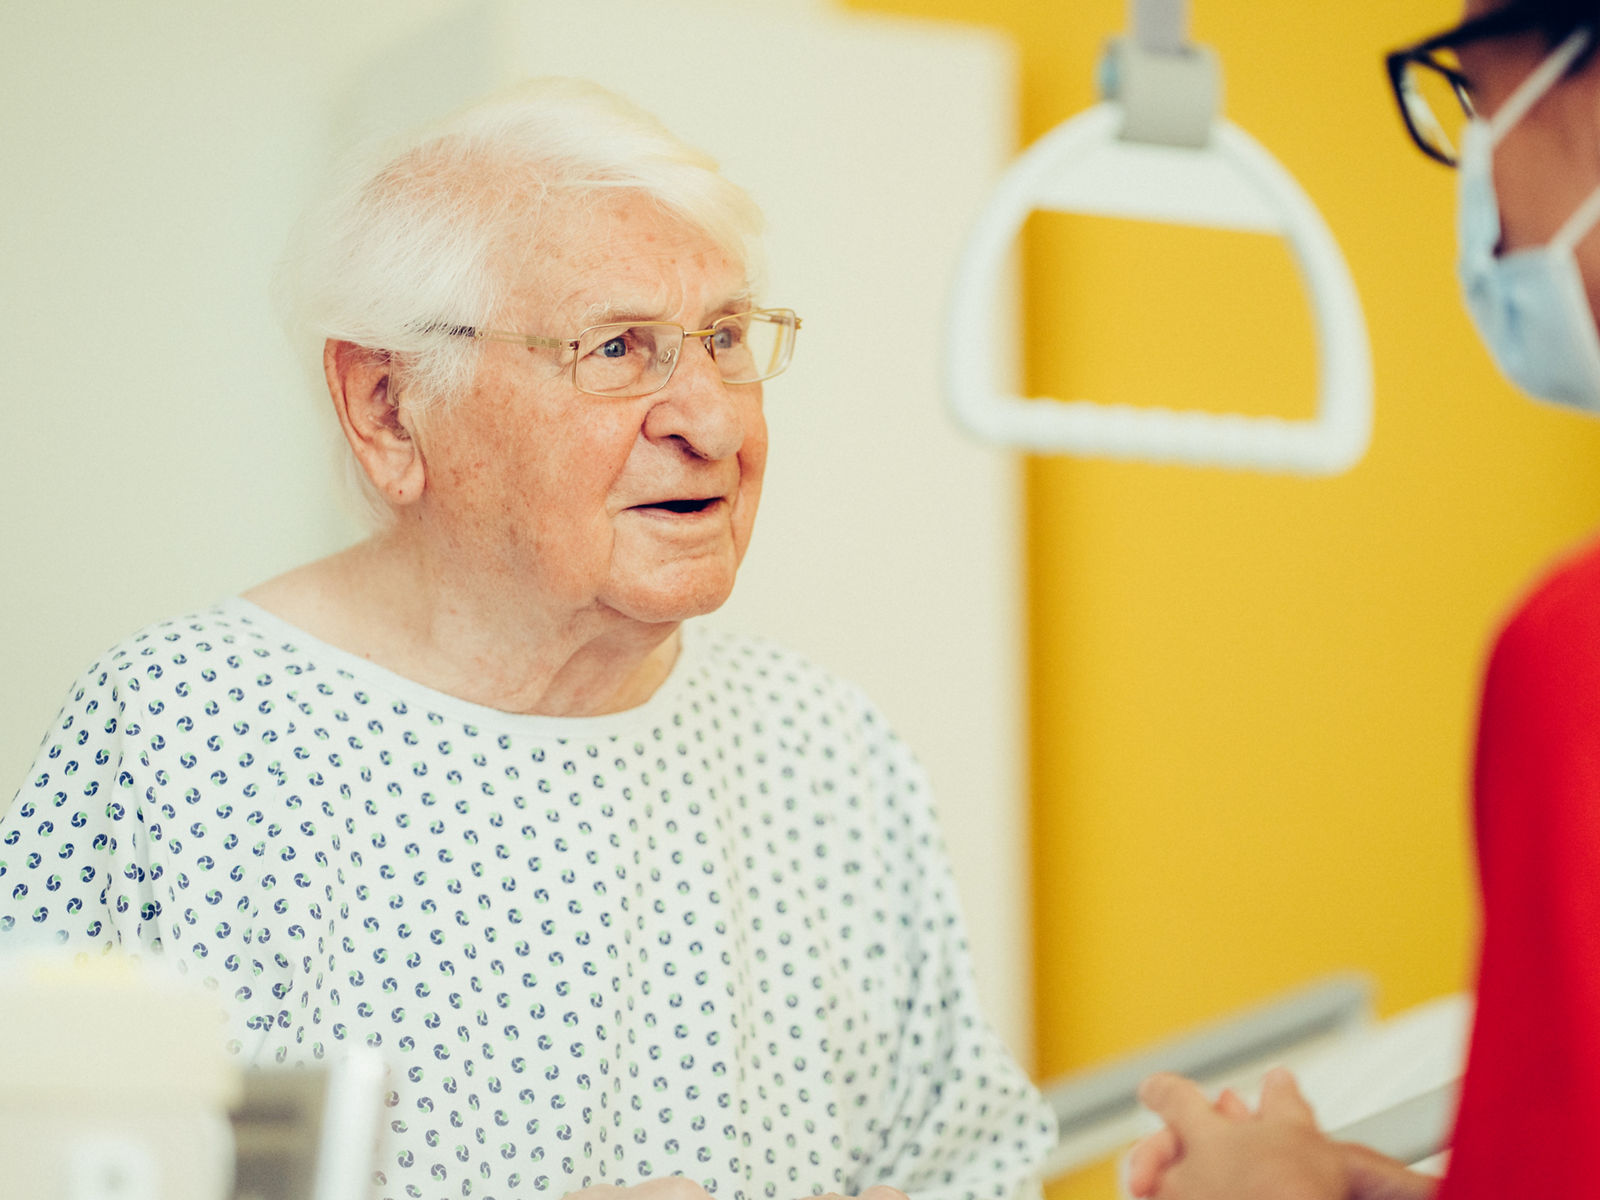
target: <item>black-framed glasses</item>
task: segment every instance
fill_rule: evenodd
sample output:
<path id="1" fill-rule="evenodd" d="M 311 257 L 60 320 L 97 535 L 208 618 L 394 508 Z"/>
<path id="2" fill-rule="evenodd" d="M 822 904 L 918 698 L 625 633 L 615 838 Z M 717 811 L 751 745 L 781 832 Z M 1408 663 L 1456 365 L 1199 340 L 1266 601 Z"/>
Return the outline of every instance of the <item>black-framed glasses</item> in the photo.
<path id="1" fill-rule="evenodd" d="M 1385 56 L 1388 74 L 1400 114 L 1413 141 L 1425 155 L 1449 167 L 1457 166 L 1462 135 L 1468 123 L 1477 116 L 1468 81 L 1461 70 L 1456 48 L 1472 42 L 1530 31 L 1543 24 L 1536 14 L 1515 4 L 1473 19 Z"/>
<path id="2" fill-rule="evenodd" d="M 572 338 L 564 339 L 463 326 L 448 327 L 450 335 L 507 342 L 521 346 L 565 351 L 571 354 L 572 382 L 579 391 L 592 395 L 623 398 L 646 395 L 665 387 L 678 363 L 685 339 L 701 339 L 725 383 L 746 384 L 767 380 L 785 371 L 791 360 L 801 319 L 790 309 L 759 309 L 723 316 L 703 330 L 688 330 L 680 325 L 663 322 L 616 322 L 587 327 Z"/>

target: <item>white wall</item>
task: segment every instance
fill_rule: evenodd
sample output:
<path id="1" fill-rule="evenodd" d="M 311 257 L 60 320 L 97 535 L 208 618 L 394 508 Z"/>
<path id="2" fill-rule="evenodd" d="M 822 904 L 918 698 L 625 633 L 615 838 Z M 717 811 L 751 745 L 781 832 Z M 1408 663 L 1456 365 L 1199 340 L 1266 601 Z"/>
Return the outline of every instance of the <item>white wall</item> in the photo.
<path id="1" fill-rule="evenodd" d="M 960 439 L 940 408 L 936 367 L 944 288 L 960 237 L 1011 145 L 1011 56 L 994 38 L 948 26 L 846 17 L 804 0 L 554 0 L 517 4 L 435 0 L 109 5 L 70 0 L 9 8 L 0 40 L 0 263 L 0 397 L 9 452 L 0 480 L 0 618 L 0 780 L 18 780 L 70 679 L 103 648 L 146 621 L 207 601 L 348 542 L 359 530 L 341 500 L 335 434 L 306 376 L 316 348 L 285 346 L 266 298 L 274 259 L 323 167 L 352 131 L 409 125 L 526 73 L 585 74 L 626 92 L 717 155 L 769 213 L 773 302 L 794 306 L 806 320 L 795 368 L 767 389 L 773 451 L 758 531 L 733 602 L 715 618 L 775 637 L 868 687 L 931 769 L 964 892 L 985 1001 L 1012 1044 L 1026 1054 L 1026 928 L 1023 886 L 1018 494 L 1011 460 Z"/>

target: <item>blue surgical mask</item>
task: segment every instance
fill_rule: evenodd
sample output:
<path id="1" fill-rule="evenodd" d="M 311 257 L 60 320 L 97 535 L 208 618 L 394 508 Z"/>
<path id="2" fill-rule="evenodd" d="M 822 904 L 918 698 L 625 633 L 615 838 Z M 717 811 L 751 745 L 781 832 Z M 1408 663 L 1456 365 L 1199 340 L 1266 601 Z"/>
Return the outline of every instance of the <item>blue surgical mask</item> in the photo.
<path id="1" fill-rule="evenodd" d="M 1600 336 L 1573 248 L 1600 220 L 1600 188 L 1593 192 L 1545 246 L 1496 255 L 1502 228 L 1492 174 L 1492 151 L 1521 117 L 1558 81 L 1589 39 L 1582 29 L 1563 42 L 1488 121 L 1474 120 L 1465 130 L 1459 161 L 1459 272 L 1467 307 L 1481 336 L 1504 375 L 1529 395 L 1600 414 Z"/>

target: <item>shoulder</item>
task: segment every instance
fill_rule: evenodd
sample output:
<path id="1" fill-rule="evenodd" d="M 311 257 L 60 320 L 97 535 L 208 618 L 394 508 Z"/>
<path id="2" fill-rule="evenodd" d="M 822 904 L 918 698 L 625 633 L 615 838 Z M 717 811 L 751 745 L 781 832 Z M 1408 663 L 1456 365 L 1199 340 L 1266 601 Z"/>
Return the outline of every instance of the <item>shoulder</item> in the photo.
<path id="1" fill-rule="evenodd" d="M 896 820 L 927 821 L 933 803 L 925 771 L 863 688 L 802 656 L 766 640 L 714 630 L 702 631 L 689 643 L 692 685 L 681 694 L 717 727 L 713 736 L 768 773 L 776 772 L 785 782 L 780 791 L 801 780 L 817 795 L 834 795 L 846 806 L 882 809 L 877 819 L 901 809 Z"/>
<path id="2" fill-rule="evenodd" d="M 254 640 L 255 636 L 248 628 L 248 616 L 228 601 L 217 605 L 153 622 L 110 646 L 79 674 L 70 687 L 63 708 L 63 720 L 70 720 L 73 713 L 94 713 L 111 704 L 124 709 L 137 694 L 151 690 L 170 678 L 198 677 L 208 658 L 229 652 L 241 642 Z"/>
<path id="3" fill-rule="evenodd" d="M 204 707 L 190 702 L 268 683 L 267 671 L 294 676 L 305 670 L 304 655 L 282 636 L 284 631 L 252 605 L 233 599 L 151 623 L 110 647 L 76 679 L 64 708 L 113 701 L 122 707 L 135 706 L 149 719 L 195 711 Z"/>
<path id="4" fill-rule="evenodd" d="M 1525 777 L 1533 770 L 1545 776 L 1594 759 L 1600 762 L 1600 546 L 1589 545 L 1564 558 L 1545 573 L 1525 595 L 1502 626 L 1489 655 L 1483 679 L 1478 736 L 1478 771 L 1480 782 L 1502 778 L 1506 771 Z"/>
<path id="5" fill-rule="evenodd" d="M 1559 560 L 1539 578 L 1506 619 L 1496 639 L 1490 661 L 1490 679 L 1521 688 L 1563 688 L 1600 680 L 1600 542 L 1592 542 Z"/>
<path id="6" fill-rule="evenodd" d="M 282 645 L 270 623 L 252 606 L 235 598 L 150 623 L 110 647 L 83 674 L 80 679 L 113 681 L 118 677 L 162 677 L 173 671 L 183 675 L 185 668 L 203 669 L 202 664 L 211 659 L 225 660 L 232 655 L 243 665 L 243 655 L 259 658 L 294 647 Z"/>
<path id="7" fill-rule="evenodd" d="M 692 674 L 705 686 L 723 696 L 737 699 L 757 710 L 833 718 L 846 718 L 857 724 L 883 729 L 886 735 L 892 736 L 880 711 L 860 687 L 807 658 L 766 639 L 714 628 L 691 626 L 685 629 Z"/>
<path id="8" fill-rule="evenodd" d="M 58 759 L 75 770 L 85 765 L 85 754 L 101 767 L 113 763 L 131 738 L 145 748 L 206 726 L 230 690 L 242 696 L 241 678 L 260 679 L 268 661 L 289 675 L 302 669 L 285 645 L 252 617 L 253 608 L 238 601 L 226 601 L 154 622 L 120 640 L 96 658 L 71 684 L 53 725 L 46 732 L 32 778 L 41 787 L 39 772 Z"/>

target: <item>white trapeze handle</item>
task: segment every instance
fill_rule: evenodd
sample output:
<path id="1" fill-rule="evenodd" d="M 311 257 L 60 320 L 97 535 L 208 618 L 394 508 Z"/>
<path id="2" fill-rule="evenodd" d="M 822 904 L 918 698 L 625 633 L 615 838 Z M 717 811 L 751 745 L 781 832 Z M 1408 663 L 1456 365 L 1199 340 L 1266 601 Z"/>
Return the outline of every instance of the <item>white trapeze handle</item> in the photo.
<path id="1" fill-rule="evenodd" d="M 1316 474 L 1343 472 L 1361 459 L 1370 438 L 1372 401 L 1371 353 L 1358 295 L 1338 245 L 1315 207 L 1290 174 L 1257 142 L 1222 117 L 1213 121 L 1207 145 L 1195 148 L 1133 142 L 1119 136 L 1123 115 L 1117 102 L 1099 104 L 1052 130 L 1027 150 L 1000 179 L 959 260 L 948 317 L 945 366 L 948 400 L 960 424 L 984 439 L 1037 451 Z M 1001 308 L 1000 282 L 1006 273 L 1012 244 L 1029 212 L 1040 209 L 1278 234 L 1287 240 L 1310 296 L 1318 353 L 1318 409 L 1310 421 L 1014 396 L 996 390 L 1011 349 L 991 337 Z"/>

